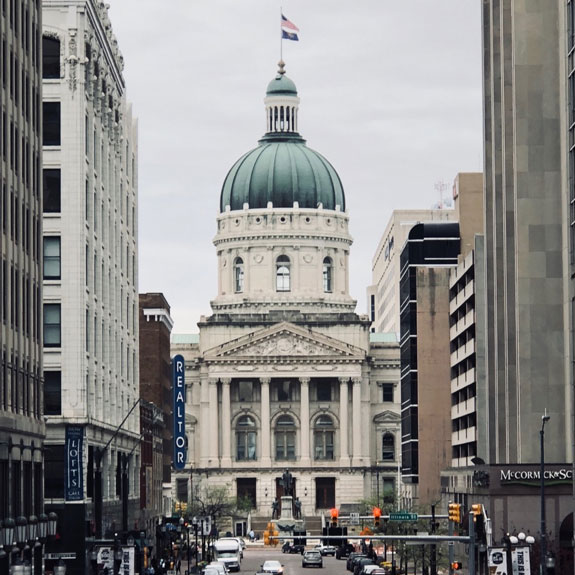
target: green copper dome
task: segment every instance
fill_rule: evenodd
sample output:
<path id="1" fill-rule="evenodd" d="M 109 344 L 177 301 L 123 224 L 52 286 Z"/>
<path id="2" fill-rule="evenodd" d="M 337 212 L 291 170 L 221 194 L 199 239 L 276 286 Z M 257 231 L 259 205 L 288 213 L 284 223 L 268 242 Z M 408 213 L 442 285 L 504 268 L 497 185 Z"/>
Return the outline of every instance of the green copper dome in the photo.
<path id="1" fill-rule="evenodd" d="M 248 152 L 235 163 L 227 175 L 222 188 L 220 200 L 220 210 L 225 212 L 227 205 L 232 210 L 241 210 L 247 203 L 250 209 L 266 208 L 270 202 L 274 208 L 292 208 L 296 201 L 300 208 L 317 208 L 321 203 L 324 209 L 335 210 L 338 205 L 345 212 L 345 196 L 339 176 L 331 164 L 319 153 L 307 147 L 297 128 L 299 100 L 295 85 L 285 74 L 284 63 L 280 61 L 278 75 L 268 85 L 265 102 L 266 110 L 267 132 L 260 140 L 258 147 Z"/>
<path id="2" fill-rule="evenodd" d="M 317 208 L 319 203 L 323 204 L 323 208 L 334 210 L 338 204 L 343 212 L 345 208 L 345 200 L 343 188 L 338 175 L 332 166 L 323 156 L 306 146 L 302 138 L 287 138 L 280 140 L 269 140 L 264 137 L 257 148 L 250 151 L 237 161 L 228 173 L 222 188 L 220 208 L 223 212 L 228 204 L 232 210 L 241 210 L 246 202 L 250 209 L 265 208 L 271 201 L 274 207 L 293 207 L 294 202 L 298 202 L 300 208 Z"/>
<path id="3" fill-rule="evenodd" d="M 297 96 L 297 90 L 294 82 L 282 73 L 278 73 L 274 79 L 269 83 L 267 88 L 266 95 L 270 96 L 276 94 L 286 95 L 287 94 Z"/>

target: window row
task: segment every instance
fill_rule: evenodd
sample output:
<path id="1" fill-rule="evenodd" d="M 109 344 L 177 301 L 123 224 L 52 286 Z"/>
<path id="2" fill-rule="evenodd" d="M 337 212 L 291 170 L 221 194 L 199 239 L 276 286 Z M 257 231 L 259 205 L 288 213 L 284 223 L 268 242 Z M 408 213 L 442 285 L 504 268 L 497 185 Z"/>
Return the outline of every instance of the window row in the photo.
<path id="1" fill-rule="evenodd" d="M 276 420 L 273 434 L 275 461 L 296 461 L 296 442 L 297 428 L 294 419 L 288 415 L 282 415 Z M 313 424 L 313 459 L 317 461 L 327 460 L 332 462 L 335 458 L 335 435 L 336 429 L 333 419 L 329 415 L 323 414 L 316 418 Z M 235 426 L 236 456 L 237 461 L 258 460 L 257 445 L 257 425 L 255 419 L 249 415 L 239 417 Z M 387 431 L 382 434 L 381 446 L 381 461 L 396 461 L 395 436 Z"/>
<path id="2" fill-rule="evenodd" d="M 23 249 L 25 253 L 31 255 L 34 261 L 38 260 L 39 251 L 38 248 L 40 225 L 40 217 L 24 198 L 12 189 L 9 191 L 5 181 L 3 179 L 0 191 L 0 220 L 1 232 Z M 21 194 L 25 191 L 21 189 Z"/>
<path id="3" fill-rule="evenodd" d="M 13 329 L 33 338 L 35 341 L 39 341 L 39 332 L 40 320 L 39 316 L 40 304 L 40 284 L 25 272 L 12 263 L 3 258 L 0 261 L 0 322 L 8 325 Z"/>
<path id="4" fill-rule="evenodd" d="M 270 391 L 272 400 L 279 401 L 299 401 L 300 397 L 300 382 L 296 379 L 274 379 L 271 383 Z M 230 390 L 232 401 L 236 401 L 244 403 L 256 402 L 261 400 L 259 381 L 253 380 L 239 380 L 232 382 Z M 317 401 L 330 402 L 337 399 L 333 380 L 322 378 L 323 379 L 312 380 L 310 387 L 310 400 Z"/>
<path id="5" fill-rule="evenodd" d="M 19 357 L 17 350 L 9 352 L 3 349 L 1 358 L 0 373 L 0 411 L 5 411 L 20 414 L 37 419 L 41 419 L 41 386 L 39 366 L 27 359 Z"/>
<path id="6" fill-rule="evenodd" d="M 278 292 L 287 292 L 291 291 L 291 262 L 289 257 L 285 255 L 281 255 L 277 257 L 275 264 L 275 290 Z M 245 276 L 244 262 L 241 257 L 237 257 L 234 261 L 233 269 L 234 277 L 234 289 L 235 293 L 243 293 L 245 286 L 244 280 Z M 333 290 L 333 260 L 329 257 L 325 257 L 323 261 L 322 274 L 323 291 L 330 294 Z"/>

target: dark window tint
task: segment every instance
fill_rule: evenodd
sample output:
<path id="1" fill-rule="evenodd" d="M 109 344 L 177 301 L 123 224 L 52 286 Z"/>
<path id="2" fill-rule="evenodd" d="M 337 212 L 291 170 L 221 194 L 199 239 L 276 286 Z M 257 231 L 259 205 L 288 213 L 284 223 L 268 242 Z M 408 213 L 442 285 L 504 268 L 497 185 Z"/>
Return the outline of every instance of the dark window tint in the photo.
<path id="1" fill-rule="evenodd" d="M 43 172 L 43 209 L 44 213 L 59 213 L 61 210 L 61 173 L 60 169 L 45 169 Z"/>
<path id="2" fill-rule="evenodd" d="M 43 78 L 60 78 L 60 40 L 53 38 L 43 37 L 42 43 L 43 53 Z"/>
<path id="3" fill-rule="evenodd" d="M 64 445 L 48 445 L 45 450 L 45 499 L 56 498 L 64 498 L 64 468 L 65 458 L 64 460 L 65 450 Z"/>
<path id="4" fill-rule="evenodd" d="M 61 125 L 60 102 L 43 102 L 43 146 L 59 146 L 61 143 Z"/>
<path id="5" fill-rule="evenodd" d="M 45 406 L 44 411 L 46 415 L 61 415 L 61 371 L 46 371 L 44 374 L 44 396 Z"/>

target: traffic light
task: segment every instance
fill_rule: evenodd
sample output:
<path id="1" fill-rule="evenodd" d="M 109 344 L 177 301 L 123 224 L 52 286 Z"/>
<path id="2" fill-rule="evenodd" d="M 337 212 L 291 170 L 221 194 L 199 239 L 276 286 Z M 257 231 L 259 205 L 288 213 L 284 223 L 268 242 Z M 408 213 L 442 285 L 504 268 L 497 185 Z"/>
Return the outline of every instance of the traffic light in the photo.
<path id="1" fill-rule="evenodd" d="M 451 565 L 452 570 L 457 571 L 457 570 L 461 570 L 463 566 L 461 561 L 453 561 Z"/>
<path id="2" fill-rule="evenodd" d="M 472 504 L 471 509 L 471 513 L 477 518 L 478 516 L 482 516 L 482 505 L 480 504 Z"/>
<path id="3" fill-rule="evenodd" d="M 338 513 L 339 513 L 337 508 L 333 508 L 330 510 L 331 518 L 331 526 L 333 527 L 337 527 L 338 519 Z"/>
<path id="4" fill-rule="evenodd" d="M 381 513 L 381 509 L 378 507 L 374 507 L 373 509 L 374 525 L 375 527 L 379 527 L 380 525 Z"/>
<path id="5" fill-rule="evenodd" d="M 449 520 L 454 522 L 455 523 L 460 523 L 461 521 L 461 504 L 455 503 L 449 503 L 448 516 Z"/>

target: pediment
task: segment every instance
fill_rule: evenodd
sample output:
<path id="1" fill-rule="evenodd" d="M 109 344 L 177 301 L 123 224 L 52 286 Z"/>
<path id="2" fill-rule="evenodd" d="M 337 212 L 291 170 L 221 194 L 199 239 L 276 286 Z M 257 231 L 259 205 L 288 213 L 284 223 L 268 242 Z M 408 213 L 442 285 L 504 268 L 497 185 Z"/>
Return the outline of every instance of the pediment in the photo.
<path id="1" fill-rule="evenodd" d="M 391 410 L 387 410 L 376 414 L 373 418 L 373 422 L 376 424 L 399 424 L 401 421 L 401 416 L 397 413 Z"/>
<path id="2" fill-rule="evenodd" d="M 255 358 L 261 359 L 297 357 L 338 357 L 342 359 L 361 359 L 366 355 L 362 349 L 310 329 L 304 328 L 288 322 L 284 322 L 256 331 L 206 351 L 205 357 L 210 359 Z"/>

